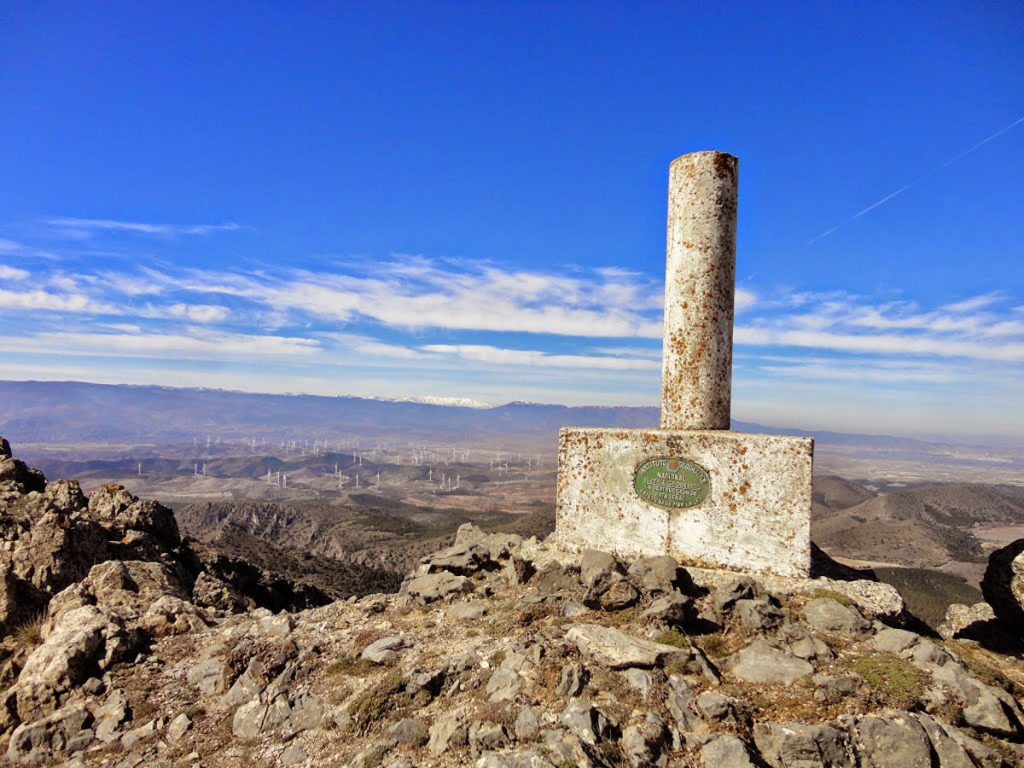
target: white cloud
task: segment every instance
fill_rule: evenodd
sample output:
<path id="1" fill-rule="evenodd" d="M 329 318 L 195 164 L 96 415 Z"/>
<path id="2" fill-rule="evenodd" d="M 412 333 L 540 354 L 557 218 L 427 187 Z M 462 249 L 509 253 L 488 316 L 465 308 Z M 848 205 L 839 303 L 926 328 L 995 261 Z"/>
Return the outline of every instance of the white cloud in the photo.
<path id="1" fill-rule="evenodd" d="M 737 287 L 735 291 L 735 312 L 738 313 L 746 311 L 754 307 L 757 303 L 757 295 L 751 290 Z"/>
<path id="2" fill-rule="evenodd" d="M 71 293 L 65 294 L 59 294 L 41 290 L 27 291 L 13 291 L 0 289 L 0 310 L 55 311 L 77 313 L 118 314 L 119 310 L 107 304 L 95 300 L 87 295 Z"/>
<path id="3" fill-rule="evenodd" d="M 828 331 L 791 330 L 757 327 L 737 327 L 735 331 L 735 342 L 742 345 L 763 346 L 789 346 L 862 353 L 925 355 L 943 357 L 962 357 L 997 361 L 1024 362 L 1024 343 L 986 343 L 978 341 L 947 339 L 913 335 L 877 334 L 856 334 Z"/>
<path id="4" fill-rule="evenodd" d="M 978 310 L 997 302 L 1003 298 L 1003 294 L 997 291 L 972 297 L 956 302 L 944 305 L 941 309 L 951 312 L 957 313 L 970 312 Z"/>
<path id="5" fill-rule="evenodd" d="M 161 293 L 165 287 L 162 282 L 154 280 L 143 274 L 142 276 L 125 274 L 124 272 L 108 272 L 100 273 L 93 278 L 93 282 L 99 283 L 119 293 L 129 296 L 153 295 Z"/>
<path id="6" fill-rule="evenodd" d="M 309 357 L 320 352 L 322 348 L 319 341 L 307 338 L 218 332 L 201 329 L 192 329 L 186 333 L 139 333 L 47 332 L 24 338 L 0 337 L 0 351 L 46 354 L 155 358 L 174 356 L 185 359 L 215 360 L 224 358 L 297 357 Z"/>
<path id="7" fill-rule="evenodd" d="M 25 280 L 30 276 L 29 272 L 25 270 L 0 264 L 0 279 L 15 281 Z"/>
<path id="8" fill-rule="evenodd" d="M 163 236 L 186 235 L 206 235 L 219 232 L 239 231 L 243 226 L 233 222 L 218 224 L 178 225 L 158 224 L 118 220 L 68 217 L 47 218 L 44 223 L 75 236 L 87 235 L 97 231 L 108 231 Z"/>
<path id="9" fill-rule="evenodd" d="M 567 277 L 520 271 L 506 271 L 487 266 L 464 264 L 458 269 L 438 266 L 414 257 L 377 265 L 373 276 L 295 272 L 274 276 L 193 271 L 183 276 L 164 275 L 168 286 L 197 293 L 231 295 L 260 303 L 278 311 L 316 316 L 342 322 L 368 318 L 388 326 L 406 329 L 432 328 L 518 332 L 591 337 L 661 337 L 660 317 L 636 297 L 650 294 L 649 282 L 633 284 L 609 283 L 607 276 Z"/>
<path id="10" fill-rule="evenodd" d="M 619 370 L 661 370 L 661 365 L 659 361 L 613 357 L 549 354 L 541 351 L 508 349 L 485 345 L 426 345 L 421 348 L 428 352 L 454 356 L 464 360 L 506 366 L 517 366 Z"/>
<path id="11" fill-rule="evenodd" d="M 168 307 L 168 311 L 171 316 L 201 323 L 214 323 L 223 321 L 229 316 L 230 312 L 226 307 L 214 305 L 195 305 L 178 303 Z"/>

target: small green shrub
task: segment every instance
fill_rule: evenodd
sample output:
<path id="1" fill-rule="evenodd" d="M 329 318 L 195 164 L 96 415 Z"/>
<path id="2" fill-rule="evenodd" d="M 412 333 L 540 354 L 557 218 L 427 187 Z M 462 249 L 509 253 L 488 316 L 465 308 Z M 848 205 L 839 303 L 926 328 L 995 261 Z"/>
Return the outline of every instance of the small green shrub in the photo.
<path id="1" fill-rule="evenodd" d="M 887 697 L 900 709 L 909 709 L 919 702 L 927 681 L 927 675 L 909 662 L 893 656 L 881 655 L 874 655 L 859 659 L 853 665 L 853 670 L 862 677 L 870 687 Z"/>
<path id="2" fill-rule="evenodd" d="M 823 589 L 817 589 L 811 594 L 812 599 L 828 598 L 833 600 L 848 608 L 856 606 L 852 600 L 846 595 L 835 590 Z"/>
<path id="3" fill-rule="evenodd" d="M 350 734 L 364 735 L 370 733 L 387 717 L 399 717 L 413 705 L 413 695 L 409 689 L 408 682 L 399 670 L 392 670 L 378 682 L 370 686 L 358 695 L 349 708 L 350 721 L 346 729 Z"/>
<path id="4" fill-rule="evenodd" d="M 357 676 L 364 676 L 370 673 L 373 669 L 373 664 L 370 662 L 357 656 L 346 654 L 333 661 L 326 669 L 327 674 L 334 676 L 344 675 Z"/>
<path id="5" fill-rule="evenodd" d="M 676 630 L 669 630 L 658 635 L 654 640 L 659 643 L 683 649 L 687 649 L 691 645 L 688 636 Z"/>

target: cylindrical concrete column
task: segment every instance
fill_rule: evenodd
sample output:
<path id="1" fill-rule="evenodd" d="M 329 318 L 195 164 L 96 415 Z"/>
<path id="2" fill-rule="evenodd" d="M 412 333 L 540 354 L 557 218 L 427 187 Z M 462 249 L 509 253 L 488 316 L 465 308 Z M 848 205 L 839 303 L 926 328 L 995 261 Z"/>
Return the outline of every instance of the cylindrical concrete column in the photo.
<path id="1" fill-rule="evenodd" d="M 669 184 L 661 423 L 662 429 L 729 429 L 730 423 L 732 354 L 738 185 L 738 158 L 725 152 L 707 151 L 684 155 L 671 162 Z"/>

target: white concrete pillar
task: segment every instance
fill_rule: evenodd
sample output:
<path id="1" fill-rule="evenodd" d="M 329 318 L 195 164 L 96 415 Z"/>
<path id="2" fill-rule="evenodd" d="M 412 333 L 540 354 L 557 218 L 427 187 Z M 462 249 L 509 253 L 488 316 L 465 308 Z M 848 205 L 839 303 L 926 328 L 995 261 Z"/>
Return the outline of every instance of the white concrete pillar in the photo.
<path id="1" fill-rule="evenodd" d="M 730 421 L 738 176 L 738 158 L 723 152 L 707 151 L 684 155 L 671 162 L 669 180 L 661 428 L 674 430 L 729 429 Z"/>

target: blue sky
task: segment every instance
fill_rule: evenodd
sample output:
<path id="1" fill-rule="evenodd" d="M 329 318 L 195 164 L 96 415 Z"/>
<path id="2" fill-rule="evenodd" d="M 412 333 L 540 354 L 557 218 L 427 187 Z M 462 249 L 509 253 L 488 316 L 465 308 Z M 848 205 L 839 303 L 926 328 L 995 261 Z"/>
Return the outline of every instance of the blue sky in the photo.
<path id="1" fill-rule="evenodd" d="M 384 396 L 461 396 L 497 404 L 513 399 L 580 404 L 655 404 L 658 399 L 667 168 L 673 156 L 700 149 L 723 149 L 741 157 L 734 417 L 777 425 L 908 434 L 1019 435 L 1024 428 L 1024 121 L 1024 6 L 1016 2 L 856 4 L 435 3 L 129 4 L 11 2 L 0 12 L 0 376 Z"/>

